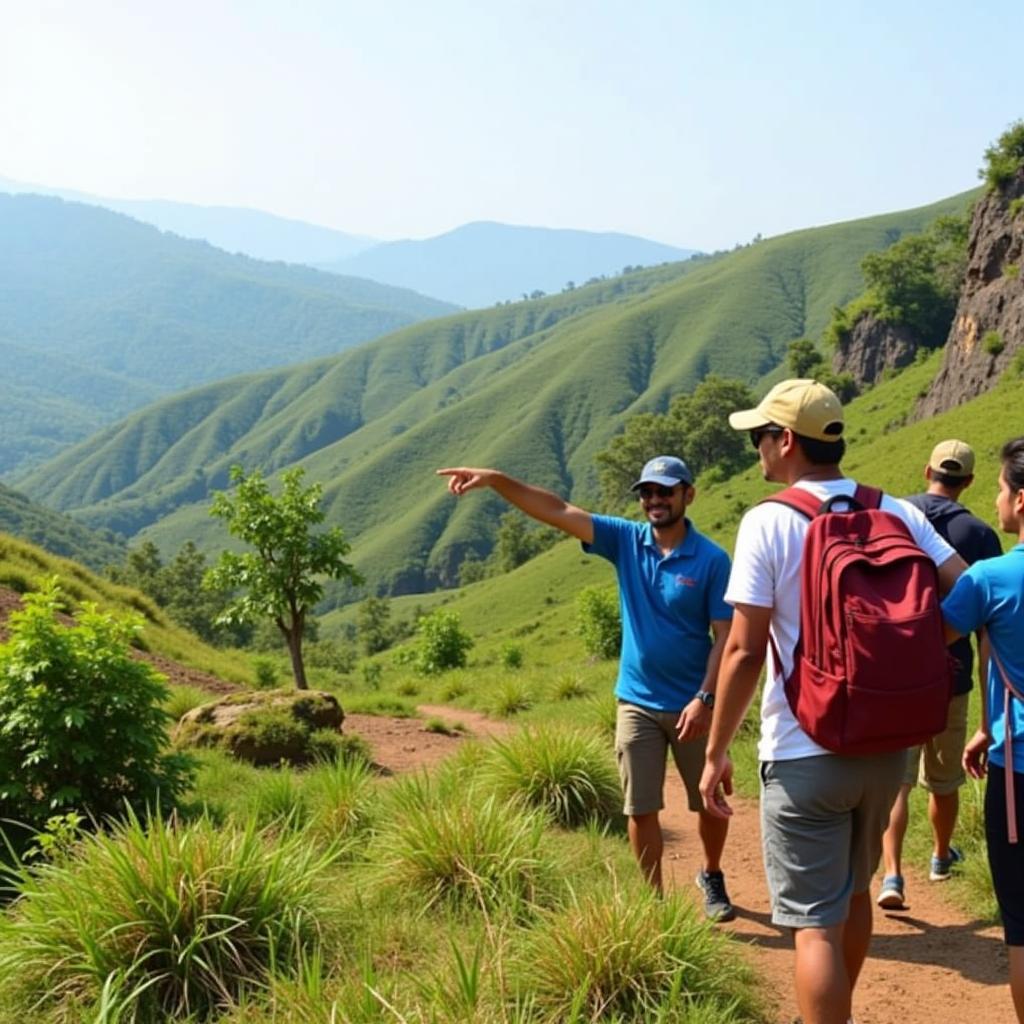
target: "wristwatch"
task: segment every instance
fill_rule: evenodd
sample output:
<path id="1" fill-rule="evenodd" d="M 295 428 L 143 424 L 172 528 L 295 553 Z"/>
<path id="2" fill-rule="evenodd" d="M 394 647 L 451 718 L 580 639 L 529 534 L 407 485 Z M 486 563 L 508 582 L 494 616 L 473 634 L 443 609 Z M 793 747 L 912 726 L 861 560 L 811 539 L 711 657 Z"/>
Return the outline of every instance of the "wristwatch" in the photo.
<path id="1" fill-rule="evenodd" d="M 702 704 L 710 710 L 714 708 L 715 702 L 715 695 L 700 689 L 695 696 Z"/>

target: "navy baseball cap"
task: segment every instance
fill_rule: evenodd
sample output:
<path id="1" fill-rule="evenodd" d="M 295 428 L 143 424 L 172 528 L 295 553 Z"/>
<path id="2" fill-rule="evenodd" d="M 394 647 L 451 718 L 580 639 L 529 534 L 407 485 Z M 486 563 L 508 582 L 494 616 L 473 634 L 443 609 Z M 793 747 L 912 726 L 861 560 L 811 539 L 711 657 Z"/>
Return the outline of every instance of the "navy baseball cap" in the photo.
<path id="1" fill-rule="evenodd" d="M 657 456 L 646 463 L 638 480 L 632 485 L 631 490 L 635 490 L 645 483 L 652 483 L 667 487 L 673 487 L 680 483 L 692 486 L 693 480 L 691 471 L 683 460 L 674 456 Z"/>

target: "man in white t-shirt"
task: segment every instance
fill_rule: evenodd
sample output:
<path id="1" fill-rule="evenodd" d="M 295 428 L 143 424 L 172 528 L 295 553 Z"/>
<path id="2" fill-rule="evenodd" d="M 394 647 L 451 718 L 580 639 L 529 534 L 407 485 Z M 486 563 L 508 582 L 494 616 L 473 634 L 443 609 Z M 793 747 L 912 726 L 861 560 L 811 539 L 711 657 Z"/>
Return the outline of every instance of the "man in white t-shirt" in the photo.
<path id="1" fill-rule="evenodd" d="M 880 857 L 881 837 L 905 767 L 905 752 L 859 757 L 834 755 L 815 743 L 799 725 L 784 694 L 784 677 L 791 672 L 800 624 L 800 567 L 808 519 L 794 509 L 769 501 L 746 512 L 739 529 L 726 600 L 735 611 L 719 670 L 717 698 L 700 789 L 709 813 L 729 817 L 733 769 L 727 751 L 754 694 L 771 634 L 778 647 L 784 675 L 778 676 L 770 658 L 763 694 L 759 745 L 762 841 L 774 923 L 793 929 L 796 958 L 794 985 L 803 1024 L 845 1024 L 851 1015 L 852 992 L 871 940 L 872 912 L 869 884 Z M 831 390 L 814 380 L 787 380 L 774 387 L 756 408 L 731 414 L 732 428 L 749 431 L 766 480 L 807 489 L 823 501 L 838 495 L 852 495 L 857 484 L 838 467 L 845 450 L 842 404 Z M 882 508 L 901 516 L 917 543 L 938 567 L 941 591 L 946 592 L 965 564 L 913 505 L 885 496 Z"/>

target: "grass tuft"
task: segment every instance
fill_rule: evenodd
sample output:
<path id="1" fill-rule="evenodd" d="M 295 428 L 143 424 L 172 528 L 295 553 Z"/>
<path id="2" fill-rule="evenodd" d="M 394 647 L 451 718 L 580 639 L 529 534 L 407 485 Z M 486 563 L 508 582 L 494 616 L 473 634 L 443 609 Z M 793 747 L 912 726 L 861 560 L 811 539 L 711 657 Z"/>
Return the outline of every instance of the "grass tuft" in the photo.
<path id="1" fill-rule="evenodd" d="M 691 905 L 675 896 L 659 899 L 650 890 L 634 887 L 626 891 L 587 893 L 563 909 L 547 912 L 522 945 L 516 967 L 520 997 L 531 998 L 545 1024 L 568 1021 L 675 1022 L 715 1021 L 719 1024 L 763 1019 L 748 969 L 736 953 L 728 949 L 728 941 L 699 918 Z"/>
<path id="2" fill-rule="evenodd" d="M 317 883 L 333 855 L 314 852 L 301 836 L 266 836 L 251 825 L 243 829 L 217 827 L 206 817 L 186 825 L 155 819 L 145 825 L 134 817 L 110 831 L 85 838 L 70 859 L 15 871 L 16 904 L 0 920 L 0 976 L 5 978 L 0 1005 L 12 1015 L 37 1007 L 62 1020 L 80 1007 L 105 1008 L 105 1019 L 132 1020 L 205 1019 L 248 990 L 264 984 L 272 965 L 293 961 L 317 943 L 319 897 Z"/>
<path id="3" fill-rule="evenodd" d="M 621 801 L 618 775 L 604 740 L 595 733 L 542 727 L 526 729 L 507 741 L 495 740 L 488 749 L 489 757 L 483 768 L 482 779 L 502 799 L 521 799 L 526 805 L 546 811 L 560 826 L 573 827 L 594 819 L 604 823 L 614 816 Z"/>
<path id="4" fill-rule="evenodd" d="M 555 868 L 543 849 L 543 833 L 548 820 L 544 814 L 466 787 L 458 773 L 449 771 L 434 779 L 423 777 L 406 778 L 389 789 L 388 824 L 382 831 L 379 853 L 387 886 L 417 896 L 417 904 L 426 908 L 472 906 L 484 909 L 502 909 L 517 915 L 528 911 L 528 907 L 548 897 Z"/>

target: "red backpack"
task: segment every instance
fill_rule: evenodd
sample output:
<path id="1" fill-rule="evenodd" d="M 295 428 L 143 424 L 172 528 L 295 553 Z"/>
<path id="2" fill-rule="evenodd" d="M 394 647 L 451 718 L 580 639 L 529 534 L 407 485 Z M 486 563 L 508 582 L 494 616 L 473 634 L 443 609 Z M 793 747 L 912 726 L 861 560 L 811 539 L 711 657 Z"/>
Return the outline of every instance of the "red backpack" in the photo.
<path id="1" fill-rule="evenodd" d="M 838 754 L 863 755 L 892 751 L 920 744 L 945 729 L 954 677 L 943 634 L 936 567 L 915 542 L 901 517 L 881 509 L 882 491 L 858 485 L 853 496 L 834 496 L 823 503 L 807 490 L 793 486 L 765 500 L 790 506 L 810 519 L 801 564 L 801 621 L 792 674 L 783 682 L 787 699 L 801 727 L 821 746 Z M 773 637 L 771 641 L 778 676 L 782 676 L 782 663 Z M 847 505 L 849 509 L 833 510 L 833 504 Z"/>

